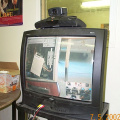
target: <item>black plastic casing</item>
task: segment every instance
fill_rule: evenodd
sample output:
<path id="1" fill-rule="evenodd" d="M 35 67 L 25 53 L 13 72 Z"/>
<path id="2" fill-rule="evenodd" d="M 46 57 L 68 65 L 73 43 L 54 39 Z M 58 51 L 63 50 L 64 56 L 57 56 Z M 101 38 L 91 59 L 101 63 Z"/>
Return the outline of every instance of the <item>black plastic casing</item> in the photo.
<path id="1" fill-rule="evenodd" d="M 50 17 L 46 19 L 39 21 L 35 23 L 35 27 L 36 29 L 45 28 L 51 28 L 66 27 L 86 27 L 86 25 L 83 21 L 79 19 L 75 16 L 57 16 L 55 17 Z"/>
<path id="2" fill-rule="evenodd" d="M 48 12 L 49 16 L 67 16 L 67 8 L 61 7 L 54 7 L 56 8 L 52 8 L 48 9 Z"/>
<path id="3" fill-rule="evenodd" d="M 23 37 L 21 49 L 20 68 L 21 79 L 22 89 L 22 94 L 23 92 L 22 99 L 22 104 L 27 105 L 31 107 L 36 109 L 36 106 L 40 104 L 43 104 L 47 107 L 43 108 L 43 112 L 48 111 L 45 113 L 50 114 L 54 114 L 59 116 L 60 111 L 62 111 L 61 115 L 70 114 L 79 114 L 82 118 L 86 119 L 90 119 L 90 114 L 95 114 L 97 115 L 103 111 L 103 90 L 104 72 L 104 68 L 105 58 L 106 48 L 107 34 L 107 30 L 103 29 L 88 28 L 74 27 L 62 27 L 58 28 L 49 28 L 34 30 L 24 32 Z M 26 50 L 27 38 L 30 37 L 50 37 L 53 36 L 60 36 L 79 37 L 95 37 L 95 47 L 94 60 L 93 69 L 92 88 L 92 101 L 90 102 L 84 102 L 77 100 L 68 99 L 57 97 L 39 93 L 32 91 L 27 90 L 25 86 L 26 86 L 25 79 L 25 64 Z"/>

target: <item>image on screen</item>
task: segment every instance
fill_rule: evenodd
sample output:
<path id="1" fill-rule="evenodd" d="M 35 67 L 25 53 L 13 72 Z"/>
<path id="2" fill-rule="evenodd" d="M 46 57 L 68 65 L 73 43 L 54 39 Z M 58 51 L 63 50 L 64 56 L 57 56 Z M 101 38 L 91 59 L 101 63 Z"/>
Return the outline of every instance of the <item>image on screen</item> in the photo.
<path id="1" fill-rule="evenodd" d="M 28 37 L 27 40 L 26 54 L 25 65 L 25 71 L 26 89 L 34 91 L 40 93 L 56 96 L 63 98 L 79 100 L 84 101 L 91 101 L 92 95 L 92 77 L 93 71 L 94 55 L 95 41 L 95 37 Z"/>

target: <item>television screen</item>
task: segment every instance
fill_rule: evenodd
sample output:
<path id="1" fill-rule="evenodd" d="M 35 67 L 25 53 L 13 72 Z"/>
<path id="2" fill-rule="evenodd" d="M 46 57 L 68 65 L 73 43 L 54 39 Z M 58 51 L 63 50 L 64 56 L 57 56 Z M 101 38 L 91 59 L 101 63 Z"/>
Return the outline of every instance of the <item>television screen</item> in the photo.
<path id="1" fill-rule="evenodd" d="M 26 51 L 25 62 L 25 71 L 26 89 L 29 90 L 36 92 L 59 97 L 64 98 L 77 100 L 84 101 L 92 101 L 92 94 L 93 72 L 95 47 L 96 37 L 94 36 L 88 37 L 90 36 L 82 37 L 84 36 L 77 37 L 79 36 L 52 36 L 46 37 L 27 37 Z"/>

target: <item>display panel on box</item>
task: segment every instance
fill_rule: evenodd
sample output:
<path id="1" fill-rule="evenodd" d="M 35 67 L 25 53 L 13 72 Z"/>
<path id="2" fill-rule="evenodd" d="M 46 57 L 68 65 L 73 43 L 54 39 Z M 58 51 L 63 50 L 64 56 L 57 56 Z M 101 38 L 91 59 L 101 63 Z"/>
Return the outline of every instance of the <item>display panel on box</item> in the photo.
<path id="1" fill-rule="evenodd" d="M 36 92 L 69 99 L 74 99 L 84 101 L 91 101 L 92 99 L 92 79 L 94 60 L 94 59 L 95 37 L 69 37 L 65 36 L 67 37 L 29 37 L 28 36 L 27 41 L 25 65 L 26 89 L 31 90 Z"/>

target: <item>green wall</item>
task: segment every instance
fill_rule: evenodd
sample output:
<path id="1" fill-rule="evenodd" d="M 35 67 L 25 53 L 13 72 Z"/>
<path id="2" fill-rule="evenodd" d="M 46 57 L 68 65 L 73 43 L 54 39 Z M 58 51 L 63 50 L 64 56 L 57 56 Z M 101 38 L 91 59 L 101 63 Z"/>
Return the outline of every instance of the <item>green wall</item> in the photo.
<path id="1" fill-rule="evenodd" d="M 80 19 L 86 23 L 88 29 L 89 28 L 101 28 L 101 24 L 109 24 L 109 11 L 108 10 L 106 11 L 99 11 L 89 12 L 77 13 L 67 14 L 70 16 L 74 15 L 75 16 L 76 16 Z"/>

